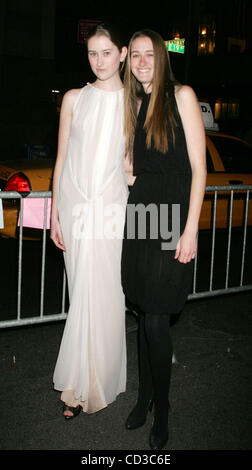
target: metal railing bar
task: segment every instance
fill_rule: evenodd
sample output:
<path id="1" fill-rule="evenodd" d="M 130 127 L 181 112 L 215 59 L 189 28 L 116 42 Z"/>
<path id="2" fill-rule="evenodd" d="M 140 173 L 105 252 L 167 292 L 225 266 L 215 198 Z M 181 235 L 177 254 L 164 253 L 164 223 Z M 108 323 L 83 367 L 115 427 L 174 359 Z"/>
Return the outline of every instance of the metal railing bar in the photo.
<path id="1" fill-rule="evenodd" d="M 58 314 L 47 314 L 42 317 L 41 316 L 25 318 L 22 318 L 18 320 L 4 320 L 0 322 L 0 328 L 10 327 L 21 326 L 26 326 L 35 324 L 39 324 L 45 322 L 52 322 L 54 321 L 65 320 L 67 316 L 67 313 L 60 313 Z"/>
<path id="2" fill-rule="evenodd" d="M 206 192 L 219 191 L 231 191 L 229 190 L 241 191 L 252 190 L 252 185 L 246 184 L 242 184 L 244 185 L 207 185 L 205 189 Z M 0 198 L 5 199 L 22 199 L 23 197 L 22 193 L 14 191 L 1 191 L 0 194 Z M 51 197 L 52 195 L 52 191 L 33 191 L 28 194 L 24 196 L 27 198 L 32 198 Z"/>
<path id="3" fill-rule="evenodd" d="M 211 292 L 207 291 L 198 292 L 195 294 L 189 294 L 187 300 L 191 300 L 199 298 L 209 297 L 216 296 L 224 294 L 229 294 L 246 291 L 252 290 L 252 284 L 249 284 L 244 286 L 230 287 L 227 289 L 225 288 L 212 290 Z"/>
<path id="4" fill-rule="evenodd" d="M 45 264 L 46 248 L 46 244 L 47 216 L 48 198 L 45 198 L 44 211 L 43 229 L 42 248 L 42 253 L 41 272 L 41 276 L 40 297 L 40 316 L 43 317 L 44 313 L 44 296 L 45 276 Z"/>
<path id="5" fill-rule="evenodd" d="M 0 328 L 13 327 L 22 325 L 23 326 L 27 326 L 31 325 L 44 323 L 44 322 L 46 318 L 46 322 L 62 321 L 66 320 L 67 316 L 67 313 L 60 313 L 58 314 L 54 314 L 52 315 L 48 314 L 42 318 L 40 317 L 36 317 L 24 318 L 18 321 L 16 320 L 11 320 L 1 321 L 0 324 Z M 127 327 L 127 328 L 126 332 L 129 333 L 135 331 L 135 326 L 131 326 L 133 327 Z"/>
<path id="6" fill-rule="evenodd" d="M 214 193 L 214 199 L 213 218 L 212 236 L 211 255 L 210 274 L 210 278 L 209 289 L 210 293 L 212 291 L 213 275 L 214 258 L 215 250 L 215 244 L 216 224 L 216 218 L 217 198 L 217 190 L 215 190 Z"/>
<path id="7" fill-rule="evenodd" d="M 218 191 L 227 191 L 234 190 L 241 191 L 252 190 L 252 185 L 250 184 L 244 184 L 240 185 L 236 184 L 238 185 L 210 185 L 206 186 L 205 190 L 206 192 L 210 191 L 209 192 L 217 190 Z"/>
<path id="8" fill-rule="evenodd" d="M 17 320 L 19 320 L 20 322 L 21 316 L 21 309 L 22 289 L 22 269 L 23 239 L 23 201 L 21 198 L 20 205 L 20 222 L 19 235 L 18 256 L 18 276 L 17 297 Z"/>
<path id="9" fill-rule="evenodd" d="M 230 259 L 231 238 L 232 221 L 233 205 L 233 190 L 231 190 L 230 204 L 229 213 L 229 218 L 228 233 L 228 237 L 227 256 L 226 267 L 226 271 L 225 288 L 228 288 L 229 273 Z"/>
<path id="10" fill-rule="evenodd" d="M 249 194 L 249 190 L 247 190 L 245 207 L 244 222 L 243 244 L 242 251 L 241 270 L 240 282 L 240 286 L 244 285 L 243 284 L 244 269 L 245 259 L 246 248 L 247 230 L 247 226 L 248 212 Z"/>
<path id="11" fill-rule="evenodd" d="M 23 193 L 15 191 L 1 191 L 0 194 L 0 198 L 5 199 L 23 199 L 24 195 Z M 43 198 L 48 197 L 48 198 L 52 196 L 52 191 L 33 191 L 25 195 L 25 198 Z"/>
<path id="12" fill-rule="evenodd" d="M 196 293 L 197 274 L 197 270 L 198 256 L 198 232 L 197 235 L 197 246 L 195 258 L 194 264 L 193 281 L 193 293 Z"/>

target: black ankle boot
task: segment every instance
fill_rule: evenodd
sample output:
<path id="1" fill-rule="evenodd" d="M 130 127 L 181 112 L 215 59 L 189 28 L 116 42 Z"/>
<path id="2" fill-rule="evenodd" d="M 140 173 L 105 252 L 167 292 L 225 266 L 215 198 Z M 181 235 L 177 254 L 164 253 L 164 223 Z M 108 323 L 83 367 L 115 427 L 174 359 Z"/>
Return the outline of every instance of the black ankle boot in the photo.
<path id="1" fill-rule="evenodd" d="M 152 428 L 151 429 L 149 437 L 149 444 L 151 449 L 154 450 L 161 450 L 165 446 L 168 441 L 169 437 L 168 424 L 168 416 L 169 404 L 168 406 L 168 410 L 165 406 L 166 409 L 161 410 L 157 413 L 156 409 L 155 411 L 155 415 Z"/>
<path id="2" fill-rule="evenodd" d="M 136 429 L 144 425 L 145 424 L 148 412 L 149 411 L 151 412 L 153 404 L 153 400 L 151 399 L 148 403 L 148 404 L 145 408 L 141 407 L 137 404 L 133 409 L 129 415 L 126 421 L 125 426 L 127 430 L 131 430 Z"/>
<path id="3" fill-rule="evenodd" d="M 167 429 L 164 429 L 158 433 L 157 434 L 155 430 L 155 435 L 152 427 L 149 437 L 149 444 L 151 449 L 154 450 L 161 450 L 165 446 L 168 441 L 169 435 L 168 426 Z"/>

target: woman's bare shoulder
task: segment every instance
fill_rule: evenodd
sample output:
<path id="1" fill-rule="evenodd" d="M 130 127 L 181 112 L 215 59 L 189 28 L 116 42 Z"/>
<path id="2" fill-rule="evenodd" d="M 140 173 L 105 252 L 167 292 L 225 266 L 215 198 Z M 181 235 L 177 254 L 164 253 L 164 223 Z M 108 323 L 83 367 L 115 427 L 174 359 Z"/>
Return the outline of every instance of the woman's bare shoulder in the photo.
<path id="1" fill-rule="evenodd" d="M 201 111 L 196 93 L 194 91 L 190 86 L 186 85 L 181 85 L 175 92 L 176 100 L 178 108 L 179 113 L 181 117 L 184 128 L 189 129 L 196 135 L 196 131 L 201 131 L 203 136 L 204 132 L 204 128 Z M 196 125 L 196 130 L 194 129 Z"/>
<path id="2" fill-rule="evenodd" d="M 69 111 L 71 113 L 75 102 L 79 94 L 82 89 L 69 89 L 63 96 L 62 104 L 61 106 L 61 110 L 64 114 L 65 111 L 68 115 Z"/>
<path id="3" fill-rule="evenodd" d="M 66 92 L 65 93 L 63 97 L 64 100 L 67 101 L 71 101 L 76 99 L 82 89 L 80 88 L 76 89 L 71 89 Z"/>
<path id="4" fill-rule="evenodd" d="M 176 85 L 175 88 L 175 94 L 177 102 L 182 105 L 187 103 L 191 103 L 197 101 L 197 99 L 196 95 L 194 91 L 190 86 L 186 85 Z"/>

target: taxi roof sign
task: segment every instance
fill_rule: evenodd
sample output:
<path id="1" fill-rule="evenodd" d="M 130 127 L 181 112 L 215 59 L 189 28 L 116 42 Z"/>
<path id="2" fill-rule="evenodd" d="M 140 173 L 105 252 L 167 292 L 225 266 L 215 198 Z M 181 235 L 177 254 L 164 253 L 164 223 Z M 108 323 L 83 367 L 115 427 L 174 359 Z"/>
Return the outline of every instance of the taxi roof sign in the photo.
<path id="1" fill-rule="evenodd" d="M 199 103 L 201 110 L 203 120 L 205 129 L 208 130 L 217 131 L 220 129 L 219 128 L 218 124 L 214 122 L 214 119 L 210 104 L 206 102 L 199 102 Z"/>

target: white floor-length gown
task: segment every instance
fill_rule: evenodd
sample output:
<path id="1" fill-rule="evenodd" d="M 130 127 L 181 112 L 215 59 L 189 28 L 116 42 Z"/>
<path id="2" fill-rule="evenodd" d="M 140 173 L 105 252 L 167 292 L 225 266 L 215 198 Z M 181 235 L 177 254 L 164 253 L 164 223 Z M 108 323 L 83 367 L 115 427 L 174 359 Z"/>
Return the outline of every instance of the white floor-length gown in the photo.
<path id="1" fill-rule="evenodd" d="M 117 395 L 125 390 L 126 384 L 125 301 L 121 286 L 120 264 L 125 212 L 128 190 L 123 168 L 124 148 L 123 121 L 123 105 L 124 91 L 106 92 L 88 83 L 80 92 L 74 105 L 72 122 L 67 154 L 58 187 L 58 202 L 59 216 L 66 250 L 64 254 L 68 283 L 70 305 L 53 379 L 55 389 L 63 392 L 61 396 L 62 401 L 72 406 L 82 405 L 84 411 L 90 413 L 96 412 L 115 400 Z"/>

